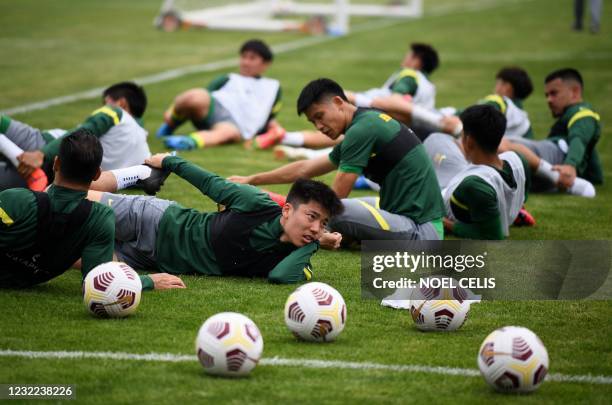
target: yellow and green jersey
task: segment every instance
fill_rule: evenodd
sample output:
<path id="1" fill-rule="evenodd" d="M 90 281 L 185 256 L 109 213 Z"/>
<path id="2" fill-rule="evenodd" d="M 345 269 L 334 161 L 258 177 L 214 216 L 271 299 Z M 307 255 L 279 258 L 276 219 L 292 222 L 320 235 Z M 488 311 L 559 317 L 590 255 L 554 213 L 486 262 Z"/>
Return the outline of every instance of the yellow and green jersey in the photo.
<path id="1" fill-rule="evenodd" d="M 547 139 L 557 143 L 559 147 L 566 155 L 564 163 L 575 167 L 578 176 L 586 179 L 596 184 L 603 184 L 603 172 L 599 157 L 595 148 L 601 134 L 600 116 L 589 103 L 581 102 L 567 107 L 561 116 L 553 125 Z"/>
<path id="2" fill-rule="evenodd" d="M 532 139 L 534 137 L 529 118 L 527 113 L 523 108 L 523 104 L 522 100 L 516 98 L 511 100 L 509 97 L 502 96 L 495 94 L 491 94 L 479 101 L 479 104 L 485 104 L 490 105 L 505 115 L 507 123 L 504 135 L 510 137 L 518 137 Z"/>
<path id="3" fill-rule="evenodd" d="M 406 68 L 402 68 L 392 74 L 382 87 L 388 89 L 393 93 L 403 94 L 411 95 L 413 103 L 431 109 L 435 109 L 435 103 L 436 91 L 435 86 L 423 72 L 414 69 Z"/>
<path id="4" fill-rule="evenodd" d="M 78 129 L 86 129 L 99 138 L 104 150 L 101 166 L 102 170 L 110 170 L 142 164 L 151 154 L 147 142 L 147 132 L 139 121 L 134 118 L 126 111 L 116 106 L 106 105 L 94 111 L 82 124 L 67 132 L 64 136 L 50 141 L 43 149 L 46 161 L 52 162 L 53 158 L 59 153 L 59 147 L 62 139 Z"/>
<path id="5" fill-rule="evenodd" d="M 380 183 L 380 208 L 394 214 L 402 215 L 412 219 L 418 224 L 439 220 L 444 216 L 445 210 L 440 190 L 432 164 L 422 144 L 416 139 L 413 145 L 386 174 Z M 344 140 L 330 152 L 329 159 L 341 172 L 358 174 L 367 173 L 377 155 L 383 151 L 386 145 L 395 140 L 399 136 L 405 136 L 406 131 L 410 132 L 410 136 L 416 138 L 404 125 L 378 110 L 358 108 L 346 131 Z"/>
<path id="6" fill-rule="evenodd" d="M 448 192 L 448 204 L 450 212 L 446 215 L 456 220 L 453 230 L 454 235 L 464 238 L 483 240 L 501 240 L 508 235 L 508 227 L 515 218 L 507 218 L 505 222 L 501 216 L 506 216 L 512 208 L 508 203 L 500 204 L 499 195 L 491 183 L 486 181 L 483 177 L 467 173 L 453 189 Z M 513 168 L 508 159 L 503 158 L 504 154 L 501 155 L 503 164 L 502 170 L 493 167 L 489 168 L 495 171 L 510 193 L 520 188 L 523 198 L 515 204 L 519 208 L 527 200 L 531 179 L 530 167 L 522 154 L 516 153 L 520 159 L 520 163 L 524 176 L 515 176 Z M 524 178 L 524 185 L 517 184 Z M 505 212 L 501 212 L 500 206 L 504 206 Z"/>

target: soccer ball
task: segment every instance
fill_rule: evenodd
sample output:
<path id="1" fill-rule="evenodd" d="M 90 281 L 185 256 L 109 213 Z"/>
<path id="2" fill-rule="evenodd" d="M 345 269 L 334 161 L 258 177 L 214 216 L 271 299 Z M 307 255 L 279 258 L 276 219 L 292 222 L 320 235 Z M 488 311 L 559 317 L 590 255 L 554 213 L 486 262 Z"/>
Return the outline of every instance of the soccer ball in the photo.
<path id="1" fill-rule="evenodd" d="M 290 295 L 286 302 L 284 311 L 286 324 L 290 331 L 297 337 L 304 340 L 321 342 L 334 340 L 344 328 L 346 321 L 346 306 L 343 298 L 339 292 L 327 284 L 318 282 L 312 282 L 301 286 Z"/>
<path id="2" fill-rule="evenodd" d="M 138 275 L 131 267 L 124 263 L 118 262 L 109 262 L 97 266 L 89 272 L 85 278 L 83 285 L 83 301 L 87 309 L 94 315 L 100 317 L 125 317 L 135 312 L 139 305 L 141 296 L 142 286 L 141 281 Z"/>
<path id="3" fill-rule="evenodd" d="M 468 293 L 465 289 L 458 287 L 441 287 L 437 288 L 427 287 L 422 287 L 411 291 L 410 300 L 410 313 L 415 325 L 419 330 L 426 331 L 453 331 L 459 329 L 466 322 L 470 307 L 471 302 L 468 298 Z"/>
<path id="4" fill-rule="evenodd" d="M 214 375 L 227 376 L 245 376 L 253 370 L 261 357 L 263 349 L 263 338 L 256 324 L 250 319 L 242 314 L 231 312 L 223 312 L 212 316 L 205 321 L 199 330 L 195 344 L 197 356 L 206 373 Z"/>
<path id="5" fill-rule="evenodd" d="M 549 365 L 549 358 L 546 348 L 536 334 L 524 327 L 508 326 L 496 330 L 486 337 L 480 348 L 477 359 L 479 368 L 487 383 L 499 391 L 506 392 L 518 392 L 522 393 L 534 391 L 538 388 L 546 376 Z"/>

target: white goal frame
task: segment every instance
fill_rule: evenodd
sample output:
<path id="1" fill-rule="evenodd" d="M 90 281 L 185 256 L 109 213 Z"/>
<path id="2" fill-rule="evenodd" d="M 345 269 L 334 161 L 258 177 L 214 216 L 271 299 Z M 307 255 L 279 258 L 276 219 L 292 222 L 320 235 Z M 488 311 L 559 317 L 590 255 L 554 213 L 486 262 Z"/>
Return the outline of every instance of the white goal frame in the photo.
<path id="1" fill-rule="evenodd" d="M 291 0 L 254 0 L 246 3 L 207 7 L 196 10 L 179 10 L 176 0 L 164 0 L 159 15 L 156 19 L 156 25 L 168 31 L 179 28 L 196 27 L 215 29 L 251 31 L 300 31 L 318 33 L 326 32 L 333 35 L 346 35 L 350 29 L 350 16 L 401 18 L 417 18 L 422 16 L 423 12 L 422 0 L 407 0 L 386 5 L 378 4 L 351 4 L 349 0 L 337 0 L 327 3 L 303 3 Z M 306 22 L 299 20 L 284 18 L 292 15 L 310 16 L 315 18 Z M 311 26 L 313 21 L 320 22 L 329 20 L 329 24 L 323 29 Z"/>

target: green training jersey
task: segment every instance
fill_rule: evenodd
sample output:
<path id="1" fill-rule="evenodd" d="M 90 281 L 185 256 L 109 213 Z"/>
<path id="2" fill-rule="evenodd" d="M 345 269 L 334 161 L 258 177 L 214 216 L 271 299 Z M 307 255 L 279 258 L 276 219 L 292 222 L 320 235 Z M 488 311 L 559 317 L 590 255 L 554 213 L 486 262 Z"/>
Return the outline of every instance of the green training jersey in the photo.
<path id="1" fill-rule="evenodd" d="M 444 215 L 445 210 L 439 187 L 432 164 L 426 153 L 424 146 L 419 142 L 387 173 L 380 185 L 380 208 L 389 212 L 405 216 L 410 218 L 419 224 L 441 219 Z M 349 173 L 362 174 L 371 161 L 382 149 L 386 145 L 397 137 L 402 129 L 408 130 L 404 125 L 378 110 L 368 109 L 358 109 L 346 130 L 344 140 L 333 148 L 329 156 L 330 161 L 342 172 Z"/>
<path id="2" fill-rule="evenodd" d="M 37 236 L 38 216 L 38 208 L 35 197 L 30 190 L 19 188 L 15 188 L 0 192 L 0 250 L 6 251 L 27 249 L 35 245 Z M 98 265 L 113 260 L 115 225 L 114 212 L 109 208 L 94 202 L 86 222 L 82 225 L 78 231 L 59 242 L 58 255 L 63 251 L 62 246 L 66 247 L 83 244 L 81 269 L 83 277 L 92 269 Z M 78 191 L 53 185 L 47 191 L 51 204 L 51 211 L 59 213 L 71 213 L 88 194 L 83 191 Z M 152 288 L 153 284 L 149 276 L 141 276 L 141 280 L 145 289 Z"/>
<path id="3" fill-rule="evenodd" d="M 418 87 L 418 78 L 415 70 L 403 68 L 393 74 L 389 80 L 390 81 L 384 85 L 388 88 L 394 93 L 403 94 L 407 94 L 413 96 L 415 95 Z"/>
<path id="4" fill-rule="evenodd" d="M 453 215 L 457 220 L 453 228 L 453 233 L 458 236 L 464 238 L 484 240 L 503 240 L 505 236 L 497 194 L 494 188 L 480 176 L 470 175 L 463 179 L 453 192 L 450 201 L 450 207 Z M 517 183 L 512 168 L 508 161 L 502 159 L 503 165 L 502 171 L 493 167 L 507 185 L 512 188 L 517 188 Z M 530 168 L 525 158 L 521 154 L 516 153 L 519 157 L 525 174 L 524 201 L 527 201 L 531 178 Z"/>
<path id="5" fill-rule="evenodd" d="M 556 143 L 566 154 L 564 163 L 576 167 L 577 175 L 597 184 L 603 184 L 603 171 L 598 154 L 595 148 L 601 134 L 600 116 L 589 103 L 581 102 L 567 107 L 561 116 L 553 125 L 547 139 Z"/>
<path id="6" fill-rule="evenodd" d="M 172 204 L 165 211 L 160 221 L 156 245 L 158 270 L 176 274 L 195 273 L 214 275 L 223 275 L 227 273 L 218 263 L 211 242 L 211 221 L 218 212 L 200 212 L 194 209 L 185 208 L 178 204 Z M 258 212 L 278 205 L 266 194 L 254 186 L 237 184 L 226 180 L 178 157 L 166 157 L 163 162 L 163 167 L 170 170 L 190 183 L 215 202 L 238 212 Z M 267 275 L 268 281 L 280 283 L 293 283 L 310 279 L 312 275 L 310 258 L 319 248 L 318 242 L 314 242 L 301 247 L 296 247 Z M 258 252 L 264 252 L 293 245 L 279 241 L 283 231 L 279 216 L 254 228 L 249 238 L 250 246 Z M 251 275 L 255 275 L 259 272 L 254 268 Z"/>
<path id="7" fill-rule="evenodd" d="M 507 123 L 506 124 L 505 136 L 514 137 L 519 137 L 533 139 L 533 133 L 527 112 L 523 108 L 523 101 L 517 98 L 513 99 L 495 94 L 487 96 L 478 102 L 480 104 L 484 104 L 492 106 L 505 115 Z"/>

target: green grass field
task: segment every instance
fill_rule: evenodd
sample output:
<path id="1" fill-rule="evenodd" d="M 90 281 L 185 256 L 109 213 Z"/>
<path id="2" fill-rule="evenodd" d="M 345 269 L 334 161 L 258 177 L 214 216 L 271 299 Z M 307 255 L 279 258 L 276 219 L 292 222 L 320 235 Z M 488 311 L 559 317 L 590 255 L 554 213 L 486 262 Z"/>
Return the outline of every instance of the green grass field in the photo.
<path id="1" fill-rule="evenodd" d="M 98 320 L 89 316 L 81 304 L 80 273 L 73 270 L 47 284 L 26 291 L 0 291 L 0 350 L 47 351 L 106 351 L 111 352 L 192 354 L 194 338 L 202 321 L 219 311 L 243 312 L 257 323 L 265 339 L 264 358 L 312 359 L 476 369 L 476 352 L 487 333 L 504 325 L 522 325 L 535 331 L 546 344 L 551 360 L 550 373 L 612 376 L 612 306 L 609 301 L 535 302 L 486 302 L 473 306 L 468 323 L 455 334 L 418 333 L 407 312 L 382 309 L 376 301 L 361 300 L 358 252 L 319 252 L 314 259 L 315 279 L 332 285 L 342 293 L 348 306 L 348 324 L 336 342 L 322 345 L 298 343 L 284 327 L 282 308 L 288 295 L 296 286 L 275 286 L 261 280 L 186 276 L 187 290 L 145 293 L 138 314 L 123 320 Z M 278 119 L 288 129 L 309 128 L 307 121 L 295 115 L 295 100 L 305 82 L 324 75 L 338 80 L 345 88 L 360 90 L 380 85 L 399 63 L 410 41 L 432 42 L 440 52 L 442 66 L 432 77 L 438 88 L 438 105 L 467 106 L 493 90 L 495 72 L 504 65 L 520 65 L 529 71 L 536 89 L 525 105 L 538 138 L 544 138 L 553 121 L 543 96 L 543 77 L 553 69 L 570 66 L 580 69 L 586 81 L 585 99 L 595 105 L 603 118 L 604 130 L 597 148 L 604 164 L 606 184 L 597 188 L 597 198 L 590 200 L 562 195 L 530 195 L 527 207 L 539 221 L 534 228 L 512 228 L 511 239 L 611 239 L 612 132 L 607 122 L 612 113 L 612 7 L 604 8 L 601 35 L 571 32 L 571 2 L 554 0 L 497 1 L 425 0 L 426 17 L 408 23 L 361 19 L 353 34 L 278 54 L 268 74 L 282 81 L 285 106 Z M 520 397 L 495 394 L 479 377 L 400 371 L 260 365 L 247 379 L 236 380 L 207 377 L 197 362 L 154 362 L 101 359 L 29 359 L 0 356 L 0 383 L 77 384 L 77 400 L 89 403 L 164 402 L 347 403 L 385 402 L 392 403 L 438 402 L 509 403 L 610 403 L 612 385 L 548 381 L 534 394 Z M 162 71 L 236 57 L 239 44 L 254 34 L 192 31 L 167 34 L 155 30 L 151 23 L 162 1 L 70 1 L 0 0 L 0 110 L 158 73 Z M 224 176 L 270 169 L 278 165 L 270 152 L 250 152 L 238 145 L 185 153 L 185 157 Z M 161 122 L 161 115 L 176 93 L 188 88 L 202 86 L 222 71 L 212 71 L 146 85 L 150 103 L 144 121 L 151 134 Z M 14 117 L 40 128 L 71 128 L 84 119 L 100 103 L 98 97 L 21 114 Z M 175 175 L 171 177 L 158 197 L 176 200 L 185 206 L 213 211 L 216 205 Z M 309 38 L 299 34 L 284 33 L 259 35 L 275 45 Z M 162 144 L 152 136 L 150 144 L 153 151 L 162 151 Z M 271 190 L 286 193 L 289 186 L 270 186 Z"/>

